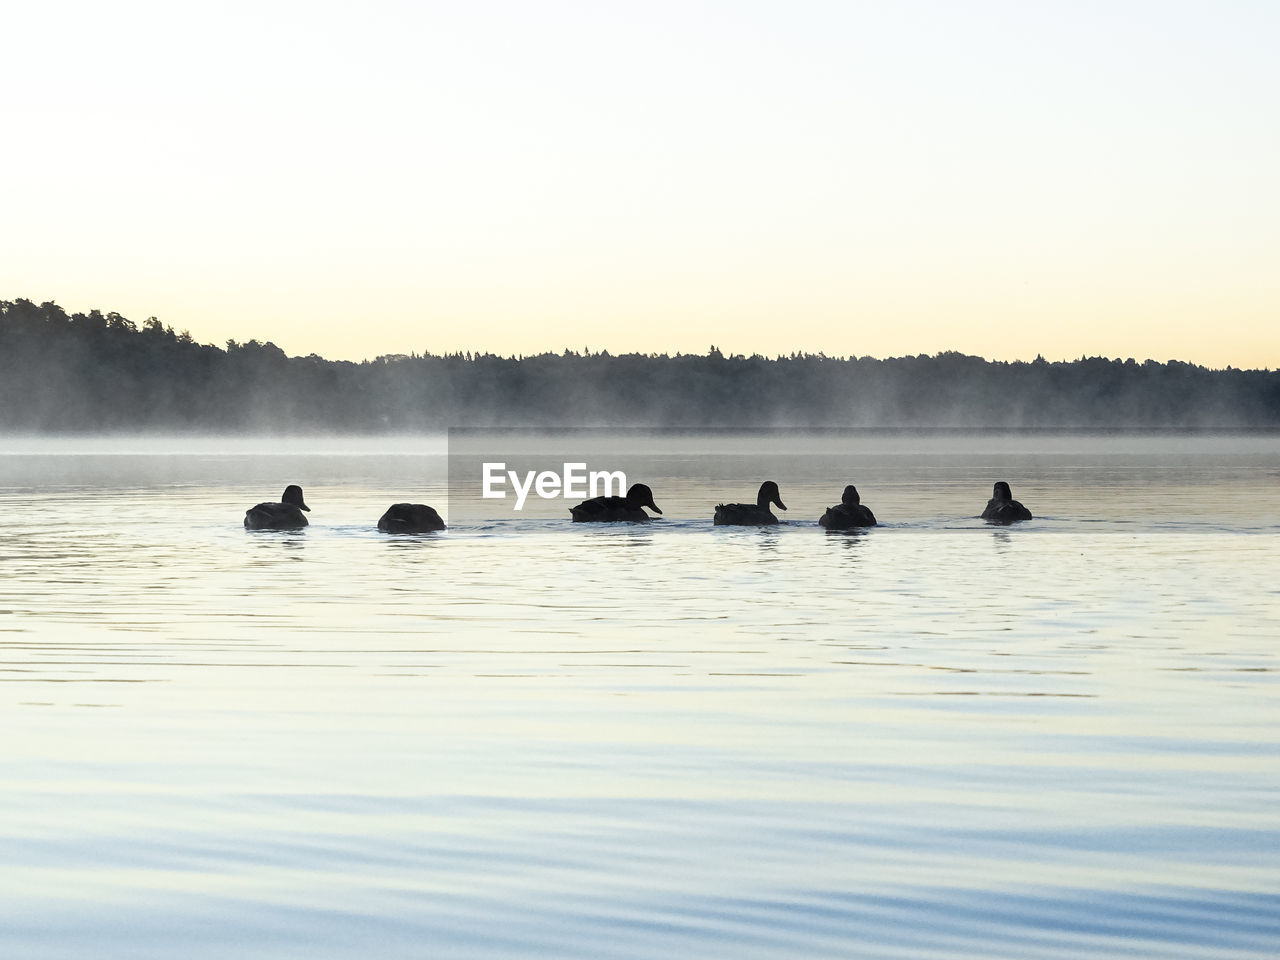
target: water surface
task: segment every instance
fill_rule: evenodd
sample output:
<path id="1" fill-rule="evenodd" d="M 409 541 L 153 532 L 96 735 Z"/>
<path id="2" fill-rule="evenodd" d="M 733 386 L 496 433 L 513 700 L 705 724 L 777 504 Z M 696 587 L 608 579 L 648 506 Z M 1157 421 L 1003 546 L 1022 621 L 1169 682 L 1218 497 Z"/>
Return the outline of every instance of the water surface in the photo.
<path id="1" fill-rule="evenodd" d="M 1274 957 L 1280 949 L 1280 707 L 1276 637 L 1280 636 L 1280 442 L 1274 437 L 862 435 L 738 435 L 690 441 L 651 437 L 655 494 L 666 518 L 650 525 L 570 525 L 555 504 L 503 522 L 457 522 L 444 535 L 388 537 L 372 527 L 387 503 L 408 498 L 442 505 L 447 479 L 442 441 L 0 441 L 0 863 L 0 955 L 19 957 L 985 957 Z M 750 498 L 766 476 L 781 483 L 789 524 L 775 529 L 713 528 L 715 501 Z M 277 496 L 287 481 L 305 486 L 313 526 L 295 533 L 246 533 L 239 524 L 247 505 Z M 883 526 L 842 536 L 812 523 L 854 481 Z M 1009 530 L 976 520 L 995 479 L 1007 479 L 1037 519 Z"/>

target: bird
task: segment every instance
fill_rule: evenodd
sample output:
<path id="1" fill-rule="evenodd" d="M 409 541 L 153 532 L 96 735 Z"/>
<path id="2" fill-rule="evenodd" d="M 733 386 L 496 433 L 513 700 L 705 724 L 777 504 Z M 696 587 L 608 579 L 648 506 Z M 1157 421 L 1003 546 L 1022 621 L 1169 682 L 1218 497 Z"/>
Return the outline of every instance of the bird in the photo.
<path id="1" fill-rule="evenodd" d="M 304 502 L 302 487 L 296 485 L 290 485 L 285 488 L 280 502 L 262 502 L 245 512 L 244 527 L 250 530 L 283 530 L 296 529 L 308 526 L 308 519 L 302 512 L 311 510 Z"/>
<path id="2" fill-rule="evenodd" d="M 1032 519 L 1032 514 L 1022 503 L 1012 498 L 1011 488 L 1007 482 L 999 481 L 994 484 L 993 495 L 980 517 L 990 523 L 1005 525 L 1020 521 Z"/>
<path id="3" fill-rule="evenodd" d="M 390 506 L 380 518 L 377 525 L 379 530 L 390 533 L 423 533 L 446 529 L 446 524 L 435 509 L 425 504 L 397 503 Z"/>
<path id="4" fill-rule="evenodd" d="M 661 515 L 663 511 L 655 505 L 651 488 L 643 483 L 636 483 L 629 488 L 625 497 L 613 496 L 600 496 L 589 499 L 569 508 L 573 522 L 646 522 L 651 519 L 642 508 L 647 507 Z"/>
<path id="5" fill-rule="evenodd" d="M 778 518 L 769 510 L 769 504 L 773 503 L 783 510 L 788 509 L 781 500 L 778 485 L 773 481 L 766 481 L 760 486 L 756 504 L 733 503 L 717 505 L 714 516 L 714 525 L 771 525 L 779 523 Z"/>
<path id="6" fill-rule="evenodd" d="M 875 526 L 877 521 L 870 509 L 860 503 L 860 497 L 855 486 L 847 485 L 844 489 L 841 503 L 827 509 L 818 522 L 821 526 L 830 530 L 841 530 L 859 527 Z"/>

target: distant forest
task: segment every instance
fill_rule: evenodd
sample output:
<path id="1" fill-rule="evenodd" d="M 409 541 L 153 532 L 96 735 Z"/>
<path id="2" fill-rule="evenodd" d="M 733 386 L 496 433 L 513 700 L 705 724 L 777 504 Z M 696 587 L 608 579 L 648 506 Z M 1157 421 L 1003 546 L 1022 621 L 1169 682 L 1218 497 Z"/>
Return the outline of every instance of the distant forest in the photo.
<path id="1" fill-rule="evenodd" d="M 773 357 L 725 355 L 714 347 L 705 355 L 574 353 L 510 357 L 481 353 L 395 355 L 362 362 L 330 361 L 315 355 L 291 358 L 269 341 L 205 345 L 151 317 L 139 326 L 117 313 L 66 313 L 58 304 L 0 300 L 0 432 L 410 432 L 456 426 L 643 425 L 647 426 L 1054 427 L 1280 427 L 1280 371 L 1209 369 L 1187 363 L 1085 358 L 1069 362 L 994 362 L 954 352 L 888 359 L 833 357 L 809 354 Z"/>

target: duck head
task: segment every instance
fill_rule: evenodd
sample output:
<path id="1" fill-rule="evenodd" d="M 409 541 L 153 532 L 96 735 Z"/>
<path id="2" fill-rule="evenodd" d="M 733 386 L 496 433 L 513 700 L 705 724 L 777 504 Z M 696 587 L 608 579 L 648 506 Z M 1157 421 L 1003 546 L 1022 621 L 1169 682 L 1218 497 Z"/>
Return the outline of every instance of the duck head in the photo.
<path id="1" fill-rule="evenodd" d="M 662 515 L 662 510 L 655 505 L 650 487 L 642 483 L 632 484 L 628 490 L 625 498 L 628 506 L 634 508 L 646 507 Z"/>
<path id="2" fill-rule="evenodd" d="M 757 505 L 762 508 L 767 508 L 768 504 L 772 503 L 785 511 L 787 508 L 780 498 L 780 492 L 777 484 L 773 481 L 765 481 L 761 486 L 758 493 L 757 501 Z"/>
<path id="3" fill-rule="evenodd" d="M 285 504 L 294 506 L 304 511 L 308 511 L 311 509 L 306 505 L 304 501 L 302 488 L 298 485 L 290 485 L 285 488 L 280 502 Z"/>
<path id="4" fill-rule="evenodd" d="M 1000 501 L 1009 501 L 1013 499 L 1010 486 L 1007 482 L 999 481 L 994 484 L 993 499 Z"/>
<path id="5" fill-rule="evenodd" d="M 849 506 L 856 506 L 860 505 L 860 497 L 854 485 L 847 485 L 844 489 L 842 496 L 842 504 Z"/>

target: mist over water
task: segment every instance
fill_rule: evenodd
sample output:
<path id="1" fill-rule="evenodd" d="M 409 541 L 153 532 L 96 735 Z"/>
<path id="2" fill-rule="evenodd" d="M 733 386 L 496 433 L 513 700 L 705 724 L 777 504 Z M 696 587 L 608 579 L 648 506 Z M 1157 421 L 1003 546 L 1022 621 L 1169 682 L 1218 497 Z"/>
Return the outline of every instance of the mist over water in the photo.
<path id="1" fill-rule="evenodd" d="M 272 435 L 345 433 L 389 436 L 461 426 L 527 425 L 537 427 L 612 426 L 724 428 L 765 426 L 1014 428 L 1279 428 L 1280 424 L 1280 370 L 1210 369 L 1187 362 L 1088 357 L 1068 361 L 992 362 L 953 351 L 882 359 L 807 353 L 770 357 L 726 354 L 713 346 L 704 354 L 549 353 L 505 357 L 483 352 L 391 355 L 357 363 L 327 360 L 315 354 L 291 357 L 271 342 L 202 344 L 151 317 L 140 325 L 116 312 L 68 313 L 53 302 L 0 301 L 0 432 L 47 434 L 207 433 Z"/>
<path id="2" fill-rule="evenodd" d="M 0 440 L 0 722 L 0 955 L 52 957 L 658 957 L 1269 957 L 1280 951 L 1280 701 L 1277 686 L 1280 439 L 1272 435 L 1003 435 L 764 432 L 628 435 L 625 446 L 665 514 L 650 525 L 571 525 L 563 502 L 531 502 L 527 516 L 451 522 L 445 534 L 393 538 L 373 528 L 388 503 L 413 499 L 450 511 L 444 437 L 273 442 Z M 239 524 L 248 505 L 277 498 L 286 483 L 302 483 L 312 512 L 305 531 L 249 534 Z M 762 479 L 776 479 L 789 509 L 776 529 L 714 528 L 715 502 L 752 499 Z M 882 525 L 850 534 L 827 534 L 813 524 L 852 482 Z M 1013 529 L 991 529 L 976 518 L 1000 478 L 1036 516 Z M 510 458 L 554 453 L 565 440 L 527 433 L 494 438 L 494 450 Z M 617 436 L 574 437 L 587 457 L 620 457 Z"/>

